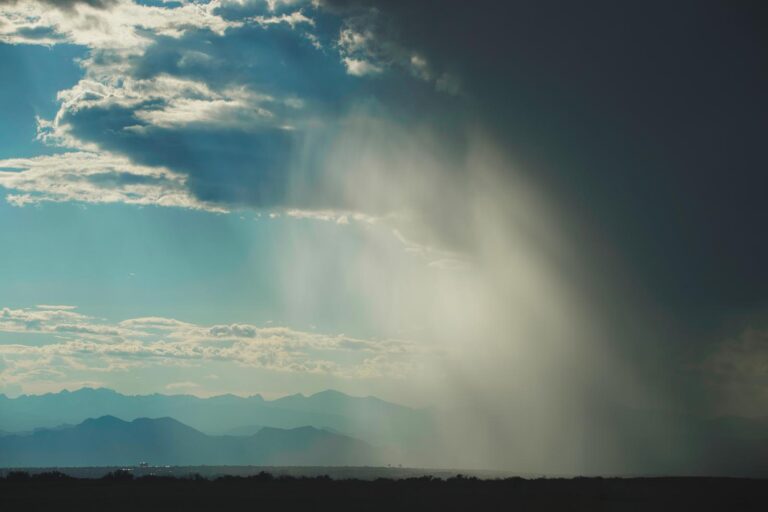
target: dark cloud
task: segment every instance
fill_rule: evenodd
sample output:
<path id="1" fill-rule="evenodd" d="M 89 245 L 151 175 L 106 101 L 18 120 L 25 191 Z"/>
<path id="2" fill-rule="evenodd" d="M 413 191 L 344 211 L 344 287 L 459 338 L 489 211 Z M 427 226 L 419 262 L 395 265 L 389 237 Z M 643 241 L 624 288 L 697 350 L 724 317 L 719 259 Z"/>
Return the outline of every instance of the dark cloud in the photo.
<path id="1" fill-rule="evenodd" d="M 132 74 L 138 78 L 148 78 L 164 73 L 200 80 L 217 87 L 236 85 L 245 85 L 264 93 L 285 96 L 293 95 L 311 102 L 315 100 L 316 108 L 322 105 L 336 106 L 356 88 L 355 82 L 344 74 L 344 70 L 335 55 L 316 50 L 307 39 L 288 26 L 278 25 L 265 29 L 258 26 L 248 26 L 229 30 L 225 36 L 217 36 L 206 31 L 191 31 L 181 38 L 157 37 L 156 42 L 142 55 L 131 60 Z M 108 59 L 109 53 L 102 58 Z"/>
<path id="2" fill-rule="evenodd" d="M 435 97 L 434 88 L 405 73 L 392 72 L 374 81 L 365 81 L 348 75 L 335 49 L 318 50 L 298 30 L 282 25 L 266 27 L 248 26 L 229 30 L 223 37 L 205 30 L 189 31 L 180 38 L 160 37 L 142 54 L 126 58 L 109 50 L 95 50 L 88 65 L 99 68 L 128 63 L 128 73 L 131 79 L 149 81 L 166 76 L 194 81 L 221 93 L 242 88 L 270 98 L 262 105 L 273 115 L 261 126 L 223 126 L 219 124 L 194 123 L 171 126 L 153 126 L 136 114 L 138 110 L 161 111 L 169 106 L 164 98 L 149 99 L 127 107 L 119 103 L 84 105 L 66 111 L 59 120 L 81 141 L 97 143 L 103 149 L 127 155 L 134 161 L 146 165 L 160 165 L 188 175 L 188 185 L 198 198 L 227 206 L 322 208 L 354 208 L 347 195 L 339 192 L 340 182 L 329 183 L 322 174 L 325 153 L 342 127 L 339 123 L 353 105 L 363 103 L 386 117 L 419 118 L 426 108 L 438 112 L 441 100 Z M 320 29 L 322 40 L 333 40 L 342 22 L 326 20 Z M 88 92 L 80 98 L 91 102 L 99 97 Z M 311 162 L 300 156 L 308 151 L 312 152 Z"/>
<path id="3" fill-rule="evenodd" d="M 282 27 L 269 28 L 247 27 L 220 37 L 205 31 L 193 31 L 178 39 L 160 37 L 144 54 L 130 59 L 131 75 L 137 80 L 149 80 L 168 75 L 205 84 L 215 91 L 244 87 L 255 93 L 275 98 L 265 106 L 273 115 L 275 124 L 246 129 L 201 123 L 168 127 L 150 126 L 136 115 L 137 109 L 160 110 L 168 106 L 163 99 L 150 100 L 128 108 L 117 104 L 76 109 L 65 114 L 61 120 L 79 140 L 97 143 L 104 149 L 128 155 L 134 161 L 148 165 L 161 165 L 189 175 L 188 185 L 198 197 L 228 206 L 246 205 L 269 208 L 287 206 L 289 182 L 297 177 L 291 174 L 292 151 L 296 149 L 302 131 L 284 129 L 281 125 L 294 125 L 306 118 L 327 118 L 340 108 L 342 97 L 355 87 L 336 60 L 318 51 L 298 35 Z M 93 65 L 106 66 L 116 63 L 116 57 L 111 51 L 99 51 L 92 56 Z M 146 127 L 141 132 L 130 127 Z"/>
<path id="4" fill-rule="evenodd" d="M 97 141 L 103 149 L 129 155 L 133 161 L 144 165 L 163 166 L 189 175 L 188 185 L 194 194 L 205 201 L 232 206 L 252 205 L 266 208 L 282 205 L 286 197 L 288 152 L 291 146 L 291 133 L 276 129 L 266 130 L 257 133 L 217 128 L 193 127 L 182 129 L 153 129 L 145 134 L 124 129 L 141 123 L 130 109 L 114 107 L 107 109 L 83 109 L 64 118 L 71 126 L 74 135 L 83 140 Z"/>
<path id="5" fill-rule="evenodd" d="M 734 3 L 722 0 L 622 3 L 599 0 L 576 2 L 555 0 L 507 2 L 324 0 L 323 5 L 343 16 L 361 16 L 373 11 L 380 20 L 369 26 L 392 47 L 405 48 L 423 55 L 432 68 L 460 78 L 462 95 L 470 105 L 465 115 L 490 132 L 517 164 L 513 172 L 521 172 L 546 190 L 569 220 L 576 220 L 572 234 L 577 251 L 614 266 L 632 291 L 621 301 L 609 293 L 601 304 L 603 314 L 610 322 L 609 334 L 637 371 L 684 401 L 687 407 L 710 406 L 699 377 L 680 370 L 708 353 L 734 317 L 763 309 L 768 297 L 768 238 L 763 233 L 768 222 L 765 192 L 768 188 L 768 155 L 764 150 L 765 121 L 768 117 L 768 37 L 768 5 L 763 2 Z M 606 270 L 585 275 L 585 284 L 593 299 L 615 283 L 616 272 Z M 376 30 L 383 23 L 397 30 Z"/>
<path id="6" fill-rule="evenodd" d="M 478 121 L 493 130 L 526 171 L 551 191 L 566 208 L 577 213 L 603 237 L 607 234 L 644 287 L 651 283 L 667 299 L 700 319 L 702 308 L 740 307 L 764 300 L 768 289 L 768 238 L 760 234 L 768 218 L 762 191 L 768 189 L 767 158 L 763 148 L 764 121 L 768 112 L 768 97 L 760 92 L 768 88 L 768 37 L 762 28 L 768 20 L 768 6 L 760 2 L 733 3 L 724 1 L 647 2 L 628 4 L 604 1 L 441 2 L 437 1 L 395 2 L 325 0 L 324 4 L 343 13 L 374 9 L 399 30 L 386 32 L 398 45 L 420 51 L 433 66 L 461 77 L 463 91 L 473 99 Z"/>
<path id="7" fill-rule="evenodd" d="M 53 29 L 49 27 L 37 27 L 33 28 L 21 28 L 15 31 L 16 35 L 28 41 L 41 40 L 57 40 L 64 41 L 65 37 L 58 33 Z"/>
<path id="8" fill-rule="evenodd" d="M 167 178 L 152 176 L 132 174 L 133 173 L 116 173 L 105 173 L 93 175 L 88 177 L 88 181 L 99 187 L 110 188 L 119 188 L 128 185 L 158 185 L 168 181 Z"/>

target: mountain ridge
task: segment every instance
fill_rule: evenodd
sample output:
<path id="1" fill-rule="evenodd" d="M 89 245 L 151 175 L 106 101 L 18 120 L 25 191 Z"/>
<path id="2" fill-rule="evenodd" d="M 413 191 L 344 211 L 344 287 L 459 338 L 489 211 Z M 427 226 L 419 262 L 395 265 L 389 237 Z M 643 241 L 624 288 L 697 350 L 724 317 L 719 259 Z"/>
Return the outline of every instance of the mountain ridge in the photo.
<path id="1" fill-rule="evenodd" d="M 53 428 L 63 424 L 78 424 L 86 419 L 110 415 L 126 420 L 144 417 L 155 418 L 169 416 L 206 434 L 218 435 L 252 426 L 289 429 L 308 425 L 334 432 L 343 433 L 379 446 L 401 447 L 411 438 L 429 430 L 429 416 L 423 411 L 392 403 L 373 397 L 356 397 L 334 390 L 325 390 L 308 396 L 297 394 L 266 401 L 261 395 L 239 396 L 231 394 L 218 395 L 205 398 L 187 394 L 170 394 L 125 395 L 109 388 L 84 387 L 73 391 L 66 390 L 38 395 L 21 395 L 14 398 L 0 397 L 0 430 L 9 433 L 29 432 L 39 428 Z"/>
<path id="2" fill-rule="evenodd" d="M 360 440 L 308 426 L 291 429 L 265 428 L 251 436 L 209 436 L 171 417 L 155 418 L 142 418 L 126 421 L 111 415 L 106 415 L 98 418 L 89 418 L 77 425 L 65 429 L 39 430 L 27 435 L 7 435 L 0 438 L 0 462 L 5 467 L 135 465 L 146 460 L 158 465 L 331 465 L 373 465 L 380 459 L 375 449 Z"/>

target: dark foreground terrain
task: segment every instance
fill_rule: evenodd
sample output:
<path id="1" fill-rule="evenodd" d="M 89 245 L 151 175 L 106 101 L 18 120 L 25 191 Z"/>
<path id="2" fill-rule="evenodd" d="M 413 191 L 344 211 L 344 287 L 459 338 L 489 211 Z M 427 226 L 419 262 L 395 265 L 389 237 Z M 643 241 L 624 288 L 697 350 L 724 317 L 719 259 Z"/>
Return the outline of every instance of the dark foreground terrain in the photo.
<path id="1" fill-rule="evenodd" d="M 763 511 L 768 507 L 768 480 L 709 478 L 614 478 L 532 479 L 515 478 L 488 480 L 460 476 L 444 479 L 429 477 L 398 479 L 357 480 L 353 479 L 336 480 L 328 477 L 275 477 L 267 473 L 244 477 L 221 477 L 209 480 L 196 475 L 185 478 L 150 476 L 137 478 L 126 472 L 114 472 L 98 479 L 80 479 L 53 472 L 33 474 L 13 471 L 0 480 L 0 499 L 3 511 L 28 510 L 78 510 L 128 511 L 165 510 L 191 511 L 200 510 L 389 510 L 502 510 L 557 510 L 622 511 L 653 510 L 698 511 L 702 510 Z"/>

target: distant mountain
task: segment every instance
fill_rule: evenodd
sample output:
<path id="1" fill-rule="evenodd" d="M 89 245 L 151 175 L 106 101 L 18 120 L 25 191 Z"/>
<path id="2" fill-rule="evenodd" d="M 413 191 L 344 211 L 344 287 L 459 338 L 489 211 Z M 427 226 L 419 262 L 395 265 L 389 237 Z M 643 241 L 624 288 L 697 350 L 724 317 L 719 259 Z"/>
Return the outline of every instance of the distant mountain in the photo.
<path id="1" fill-rule="evenodd" d="M 247 425 L 231 429 L 223 433 L 223 435 L 236 436 L 251 436 L 256 434 L 265 427 L 258 425 Z"/>
<path id="2" fill-rule="evenodd" d="M 335 390 L 327 390 L 308 396 L 297 394 L 288 396 L 271 401 L 271 405 L 285 409 L 316 412 L 328 414 L 346 415 L 363 413 L 376 415 L 385 414 L 402 414 L 405 410 L 410 413 L 411 409 L 382 400 L 373 396 L 363 397 L 353 397 Z"/>
<path id="3" fill-rule="evenodd" d="M 422 411 L 394 404 L 372 397 L 352 397 L 336 391 L 326 391 L 309 396 L 295 395 L 271 401 L 264 400 L 261 396 L 240 397 L 232 395 L 201 398 L 189 395 L 164 395 L 160 394 L 129 396 L 107 389 L 84 388 L 73 392 L 65 391 L 40 395 L 23 395 L 13 399 L 0 394 L 0 429 L 9 432 L 31 431 L 36 428 L 79 423 L 88 418 L 110 415 L 126 420 L 144 417 L 172 417 L 203 432 L 210 434 L 224 434 L 240 428 L 242 433 L 254 433 L 259 427 L 292 428 L 311 426 L 344 433 L 378 445 L 404 447 L 419 443 L 429 431 L 429 415 Z"/>
<path id="4" fill-rule="evenodd" d="M 522 459 L 531 432 L 514 421 L 493 423 L 473 409 L 439 410 L 417 410 L 370 397 L 354 397 L 330 390 L 307 396 L 299 394 L 269 401 L 259 396 L 243 397 L 225 395 L 205 399 L 187 395 L 162 395 L 126 396 L 111 390 L 85 388 L 77 391 L 42 395 L 24 395 L 14 399 L 0 395 L 0 430 L 7 432 L 0 439 L 7 439 L 10 433 L 23 432 L 26 438 L 54 434 L 34 431 L 41 427 L 69 432 L 66 424 L 79 424 L 88 418 L 111 416 L 129 421 L 139 418 L 171 417 L 196 430 L 199 435 L 247 438 L 271 435 L 271 429 L 295 429 L 308 426 L 325 435 L 349 436 L 367 442 L 386 455 L 386 463 L 438 467 L 484 467 L 554 473 L 578 472 L 584 474 L 653 474 L 768 475 L 768 418 L 709 418 L 659 411 L 637 410 L 621 406 L 614 407 L 596 406 L 585 415 L 593 424 L 584 424 L 584 418 L 573 423 L 580 428 L 563 428 L 556 445 L 541 445 L 530 462 Z M 531 462 L 546 461 L 542 468 L 531 468 Z M 525 411 L 521 411 L 521 424 L 525 425 Z M 240 447 L 241 453 L 251 453 Z"/>
<path id="5" fill-rule="evenodd" d="M 37 431 L 26 435 L 7 435 L 0 438 L 0 465 L 8 467 L 95 466 L 135 465 L 144 460 L 154 465 L 322 465 L 334 466 L 375 465 L 379 460 L 376 452 L 370 445 L 358 440 L 311 427 L 289 429 L 263 428 L 254 436 L 209 436 L 172 418 L 147 419 L 142 418 L 127 422 L 111 416 L 104 416 L 97 419 L 89 419 L 73 427 Z"/>

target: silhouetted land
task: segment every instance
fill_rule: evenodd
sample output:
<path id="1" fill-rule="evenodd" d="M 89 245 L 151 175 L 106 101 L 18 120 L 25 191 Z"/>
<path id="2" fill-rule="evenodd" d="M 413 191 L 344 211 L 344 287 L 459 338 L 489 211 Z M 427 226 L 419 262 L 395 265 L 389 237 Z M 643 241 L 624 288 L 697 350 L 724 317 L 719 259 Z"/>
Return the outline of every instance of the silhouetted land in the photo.
<path id="1" fill-rule="evenodd" d="M 127 472 L 113 472 L 99 479 L 78 479 L 57 472 L 39 473 L 11 472 L 0 480 L 0 494 L 3 510 L 97 510 L 110 511 L 165 510 L 191 511 L 198 510 L 388 510 L 532 510 L 536 511 L 559 510 L 622 511 L 653 510 L 698 511 L 703 510 L 764 511 L 768 503 L 768 480 L 713 478 L 613 478 L 531 479 L 515 478 L 488 480 L 460 476 L 444 479 L 430 477 L 374 480 L 332 479 L 326 476 L 312 477 L 275 477 L 266 472 L 248 477 L 221 477 L 209 480 L 196 475 L 185 478 L 149 476 L 137 478 Z"/>

